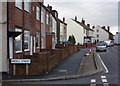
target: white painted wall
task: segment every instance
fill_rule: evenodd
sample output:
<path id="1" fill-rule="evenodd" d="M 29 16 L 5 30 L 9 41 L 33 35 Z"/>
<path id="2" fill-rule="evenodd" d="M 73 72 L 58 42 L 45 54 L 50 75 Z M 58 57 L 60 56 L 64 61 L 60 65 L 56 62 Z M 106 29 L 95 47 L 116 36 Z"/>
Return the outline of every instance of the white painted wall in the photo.
<path id="1" fill-rule="evenodd" d="M 70 35 L 74 35 L 74 36 L 76 40 L 76 45 L 78 43 L 83 44 L 84 42 L 84 34 L 85 36 L 84 32 L 84 28 L 71 19 L 68 19 L 66 20 L 67 24 L 67 39 L 68 39 Z"/>
<path id="2" fill-rule="evenodd" d="M 120 32 L 114 36 L 114 43 L 116 44 L 120 44 Z"/>
<path id="3" fill-rule="evenodd" d="M 8 65 L 7 52 L 7 22 L 6 24 L 7 18 L 7 4 L 5 1 L 4 3 L 0 3 L 0 72 L 8 72 Z M 2 24 L 3 23 L 5 24 Z"/>
<path id="4" fill-rule="evenodd" d="M 104 30 L 98 25 L 94 28 L 94 36 L 96 40 L 99 39 L 99 41 L 105 41 L 109 40 L 109 36 L 108 32 L 107 32 Z M 99 38 L 97 38 L 97 34 L 99 34 Z M 97 28 L 99 31 L 100 32 L 97 32 Z"/>

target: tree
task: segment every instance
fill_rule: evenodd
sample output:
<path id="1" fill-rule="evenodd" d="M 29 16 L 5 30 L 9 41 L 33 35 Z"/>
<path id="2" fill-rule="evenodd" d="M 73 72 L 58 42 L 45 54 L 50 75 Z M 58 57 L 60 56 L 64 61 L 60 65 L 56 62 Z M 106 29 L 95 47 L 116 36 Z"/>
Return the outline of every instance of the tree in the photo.
<path id="1" fill-rule="evenodd" d="M 74 44 L 76 43 L 75 37 L 72 35 L 73 36 L 69 36 L 68 42 L 69 41 Z"/>
<path id="2" fill-rule="evenodd" d="M 71 36 L 70 35 L 68 41 L 72 40 L 71 39 Z"/>

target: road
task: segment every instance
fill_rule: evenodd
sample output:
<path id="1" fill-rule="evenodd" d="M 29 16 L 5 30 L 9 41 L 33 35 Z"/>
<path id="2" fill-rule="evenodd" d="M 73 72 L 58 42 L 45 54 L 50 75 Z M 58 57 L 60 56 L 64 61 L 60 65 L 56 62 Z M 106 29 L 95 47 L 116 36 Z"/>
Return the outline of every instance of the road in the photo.
<path id="1" fill-rule="evenodd" d="M 118 57 L 120 54 L 120 49 L 119 51 L 120 46 L 111 46 L 113 47 L 108 47 L 107 50 L 107 52 L 98 52 L 98 53 L 100 56 L 101 60 L 102 60 L 104 65 L 108 71 L 107 73 L 94 75 L 92 76 L 80 78 L 76 79 L 64 80 L 51 81 L 47 81 L 31 82 L 27 82 L 7 83 L 3 84 L 3 86 L 118 86 L 118 61 L 120 61 L 120 59 L 118 59 Z"/>

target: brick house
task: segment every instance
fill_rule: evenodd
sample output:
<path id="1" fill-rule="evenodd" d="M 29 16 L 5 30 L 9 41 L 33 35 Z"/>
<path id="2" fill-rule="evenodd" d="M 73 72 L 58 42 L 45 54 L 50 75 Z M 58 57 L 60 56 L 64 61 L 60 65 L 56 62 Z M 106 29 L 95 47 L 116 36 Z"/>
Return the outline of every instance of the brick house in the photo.
<path id="1" fill-rule="evenodd" d="M 78 44 L 78 43 L 82 45 L 85 43 L 89 43 L 87 42 L 93 43 L 94 39 L 93 38 L 93 34 L 94 30 L 90 28 L 90 24 L 85 25 L 87 24 L 85 24 L 85 20 L 82 19 L 82 21 L 78 21 L 76 16 L 75 19 L 67 19 L 67 39 L 70 35 L 74 35 L 76 40 L 76 44 Z"/>
<path id="2" fill-rule="evenodd" d="M 107 29 L 105 26 L 102 27 L 98 25 L 96 27 L 95 25 L 94 31 L 94 35 L 96 42 L 102 41 L 113 40 L 113 35 L 110 31 L 110 27 L 108 25 Z"/>
<path id="3" fill-rule="evenodd" d="M 67 41 L 67 23 L 65 23 L 65 19 L 64 17 L 62 22 L 59 18 L 60 24 L 60 41 Z"/>
<path id="4" fill-rule="evenodd" d="M 16 36 L 9 36 L 9 40 L 10 40 L 9 44 L 10 48 L 10 53 L 9 57 L 12 59 L 13 58 L 24 58 L 24 55 L 33 55 L 33 53 L 40 53 L 42 50 L 47 49 L 55 49 L 55 45 L 57 44 L 57 30 L 58 14 L 56 10 L 52 10 L 52 6 L 50 6 L 48 5 L 47 7 L 43 5 L 43 2 L 26 2 L 28 1 L 23 2 L 19 2 L 15 1 L 16 2 L 9 2 L 8 8 L 9 16 L 8 14 L 9 22 L 8 26 L 9 28 L 9 32 L 13 32 L 10 35 L 14 34 Z"/>
<path id="5" fill-rule="evenodd" d="M 9 41 L 12 41 L 10 42 L 9 42 L 9 46 L 11 46 L 10 49 L 10 53 L 9 57 L 12 58 L 23 58 L 23 55 L 33 55 L 33 53 L 39 53 L 40 51 L 41 44 L 40 39 L 40 32 L 42 31 L 41 27 L 40 16 L 40 2 L 20 2 L 14 1 L 16 2 L 10 2 L 8 3 L 8 7 L 9 17 L 8 15 L 9 22 L 8 27 L 9 25 L 9 32 L 12 31 L 14 35 L 15 34 L 18 34 L 18 36 L 14 37 L 10 37 L 9 35 Z M 44 35 L 43 33 L 42 35 Z"/>

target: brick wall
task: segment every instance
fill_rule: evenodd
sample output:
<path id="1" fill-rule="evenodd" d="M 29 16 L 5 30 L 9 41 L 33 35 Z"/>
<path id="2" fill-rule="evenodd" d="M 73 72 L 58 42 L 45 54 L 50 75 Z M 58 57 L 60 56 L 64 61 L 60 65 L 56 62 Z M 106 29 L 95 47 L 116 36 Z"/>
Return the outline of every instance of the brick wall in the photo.
<path id="1" fill-rule="evenodd" d="M 31 61 L 31 64 L 29 64 L 29 68 L 28 73 L 29 71 L 28 75 L 31 75 L 44 74 L 51 71 L 55 66 L 65 59 L 70 55 L 78 51 L 79 49 L 80 51 L 80 47 L 75 45 L 71 45 L 71 46 L 66 47 L 62 49 L 52 50 L 50 53 L 38 54 L 37 53 L 32 56 L 28 55 L 23 56 L 25 60 L 26 59 L 31 59 L 32 63 Z M 24 64 L 17 64 L 16 67 L 16 71 L 18 71 L 20 72 L 16 72 L 16 76 L 22 76 L 26 75 L 26 65 Z M 13 75 L 13 64 L 10 64 L 10 74 Z"/>

